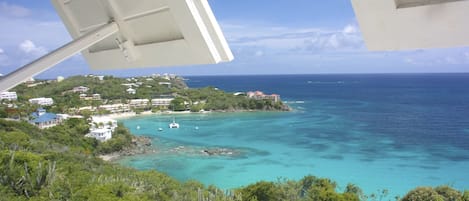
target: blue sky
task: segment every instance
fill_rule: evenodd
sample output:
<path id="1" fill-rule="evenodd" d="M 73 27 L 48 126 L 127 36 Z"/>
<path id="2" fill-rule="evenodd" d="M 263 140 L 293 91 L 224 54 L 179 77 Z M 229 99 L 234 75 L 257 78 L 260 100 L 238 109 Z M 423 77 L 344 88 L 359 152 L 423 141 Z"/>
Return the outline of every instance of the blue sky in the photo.
<path id="1" fill-rule="evenodd" d="M 208 0 L 209 1 L 236 58 L 233 62 L 216 65 L 207 65 L 176 67 L 166 67 L 111 71 L 91 71 L 80 55 L 75 56 L 38 76 L 50 78 L 60 75 L 66 76 L 78 74 L 108 74 L 120 76 L 141 75 L 156 73 L 174 73 L 184 75 L 223 75 L 256 74 L 306 74 L 329 73 L 392 73 L 439 72 L 469 72 L 469 47 L 391 52 L 370 52 L 366 50 L 364 43 L 349 0 L 316 1 L 308 0 L 283 1 L 261 0 Z M 0 0 L 0 73 L 6 74 L 42 55 L 70 41 L 71 38 L 48 0 Z"/>

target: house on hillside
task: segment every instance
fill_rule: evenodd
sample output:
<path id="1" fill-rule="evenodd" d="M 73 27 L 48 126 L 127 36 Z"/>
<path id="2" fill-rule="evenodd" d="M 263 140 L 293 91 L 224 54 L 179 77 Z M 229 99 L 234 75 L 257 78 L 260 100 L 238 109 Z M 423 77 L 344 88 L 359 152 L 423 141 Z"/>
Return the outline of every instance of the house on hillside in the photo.
<path id="1" fill-rule="evenodd" d="M 53 105 L 54 102 L 52 98 L 48 98 L 40 97 L 41 98 L 37 98 L 29 99 L 29 101 L 31 104 L 35 104 L 43 106 L 48 106 Z"/>
<path id="2" fill-rule="evenodd" d="M 112 134 L 117 127 L 117 121 L 113 119 L 106 117 L 91 116 L 90 131 L 91 132 L 84 136 L 86 137 L 91 137 L 96 139 L 102 142 L 106 141 L 112 138 Z"/>
<path id="3" fill-rule="evenodd" d="M 91 130 L 89 134 L 85 135 L 85 137 L 91 137 L 97 139 L 99 141 L 103 142 L 108 140 L 112 138 L 112 131 L 108 129 L 104 129 L 104 128 L 102 129 L 97 129 Z"/>
<path id="4" fill-rule="evenodd" d="M 12 101 L 17 100 L 17 93 L 15 92 L 10 92 L 4 91 L 6 92 L 1 92 L 0 95 L 0 100 L 7 100 Z"/>
<path id="5" fill-rule="evenodd" d="M 129 88 L 125 91 L 129 94 L 136 94 L 136 90 L 132 88 Z"/>
<path id="6" fill-rule="evenodd" d="M 63 121 L 63 118 L 60 118 L 57 114 L 51 113 L 47 113 L 45 109 L 39 108 L 37 111 L 31 114 L 31 118 L 30 123 L 36 126 L 41 129 L 43 129 L 53 127 L 59 124 Z"/>
<path id="7" fill-rule="evenodd" d="M 89 89 L 88 87 L 82 86 L 77 86 L 79 87 L 75 87 L 71 90 L 75 93 L 79 92 L 82 93 L 86 93 Z"/>

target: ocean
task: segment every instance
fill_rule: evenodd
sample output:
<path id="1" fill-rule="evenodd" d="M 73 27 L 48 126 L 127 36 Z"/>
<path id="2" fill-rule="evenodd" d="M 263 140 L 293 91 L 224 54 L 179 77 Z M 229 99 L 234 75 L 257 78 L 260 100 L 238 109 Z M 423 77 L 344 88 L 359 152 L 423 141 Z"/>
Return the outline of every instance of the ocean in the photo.
<path id="1" fill-rule="evenodd" d="M 159 153 L 128 157 L 117 162 L 124 165 L 144 170 L 155 169 L 182 181 L 193 179 L 224 189 L 231 189 L 250 184 L 260 180 L 276 181 L 280 179 L 300 179 L 306 175 L 331 178 L 338 183 L 338 191 L 343 190 L 348 183 L 358 184 L 368 195 L 387 189 L 391 199 L 396 195 L 401 195 L 418 186 L 450 185 L 460 190 L 469 189 L 469 74 L 358 74 L 353 75 L 276 75 L 254 76 L 204 76 L 188 77 L 188 85 L 193 88 L 212 86 L 230 92 L 259 90 L 268 93 L 276 93 L 294 109 L 290 112 L 254 112 L 140 116 L 121 120 L 134 134 L 151 137 Z M 205 156 L 201 151 L 226 149 L 223 156 Z M 178 129 L 167 129 L 173 118 L 182 126 Z"/>

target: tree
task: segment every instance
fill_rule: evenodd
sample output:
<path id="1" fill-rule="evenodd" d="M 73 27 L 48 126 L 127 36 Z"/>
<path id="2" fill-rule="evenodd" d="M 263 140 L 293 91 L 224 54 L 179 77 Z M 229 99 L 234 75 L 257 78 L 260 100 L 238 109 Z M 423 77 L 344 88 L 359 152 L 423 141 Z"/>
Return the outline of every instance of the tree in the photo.
<path id="1" fill-rule="evenodd" d="M 184 111 L 186 110 L 185 103 L 184 104 L 185 100 L 184 99 L 180 97 L 177 97 L 173 99 L 170 104 L 170 109 L 174 111 Z"/>
<path id="2" fill-rule="evenodd" d="M 403 197 L 401 201 L 444 201 L 444 200 L 443 196 L 439 195 L 433 188 L 429 187 L 419 187 L 409 192 Z"/>
<path id="3" fill-rule="evenodd" d="M 274 201 L 278 200 L 281 196 L 280 192 L 278 190 L 273 182 L 272 182 L 261 181 L 254 184 L 253 184 L 241 189 L 239 192 L 242 196 L 242 200 L 251 201 Z"/>

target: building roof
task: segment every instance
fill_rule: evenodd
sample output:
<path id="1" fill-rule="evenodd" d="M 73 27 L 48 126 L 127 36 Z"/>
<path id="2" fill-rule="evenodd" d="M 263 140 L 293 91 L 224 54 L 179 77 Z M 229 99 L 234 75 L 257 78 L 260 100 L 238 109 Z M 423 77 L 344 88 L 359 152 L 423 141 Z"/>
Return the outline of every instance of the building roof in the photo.
<path id="1" fill-rule="evenodd" d="M 53 113 L 46 113 L 38 117 L 31 121 L 34 123 L 42 123 L 51 121 L 57 119 L 57 115 Z"/>

